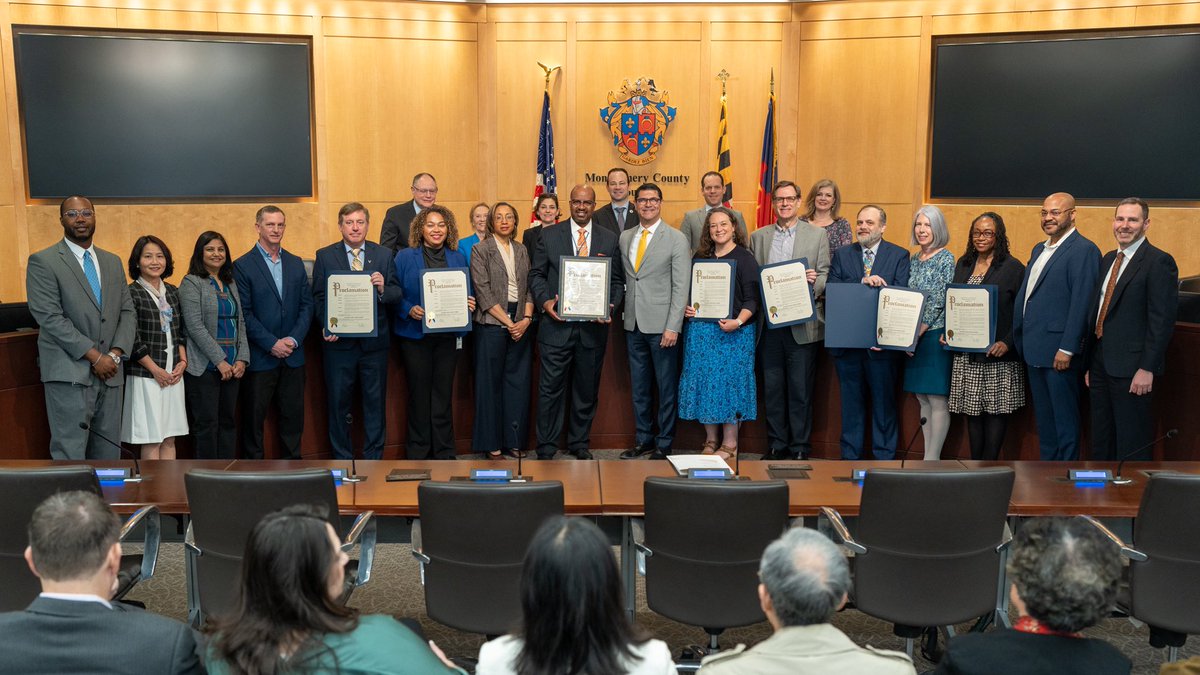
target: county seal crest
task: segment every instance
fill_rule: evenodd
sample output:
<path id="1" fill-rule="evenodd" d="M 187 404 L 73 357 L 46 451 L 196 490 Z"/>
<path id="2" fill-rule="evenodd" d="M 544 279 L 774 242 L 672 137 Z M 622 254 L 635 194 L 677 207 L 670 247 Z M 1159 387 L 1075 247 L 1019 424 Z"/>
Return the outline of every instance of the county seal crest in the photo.
<path id="1" fill-rule="evenodd" d="M 644 165 L 654 160 L 657 152 L 664 141 L 669 126 L 676 116 L 676 109 L 668 105 L 668 92 L 657 90 L 653 79 L 639 78 L 631 85 L 629 80 L 624 80 L 619 94 L 608 93 L 608 105 L 600 109 L 600 117 L 608 127 L 614 144 L 622 160 L 631 165 Z"/>

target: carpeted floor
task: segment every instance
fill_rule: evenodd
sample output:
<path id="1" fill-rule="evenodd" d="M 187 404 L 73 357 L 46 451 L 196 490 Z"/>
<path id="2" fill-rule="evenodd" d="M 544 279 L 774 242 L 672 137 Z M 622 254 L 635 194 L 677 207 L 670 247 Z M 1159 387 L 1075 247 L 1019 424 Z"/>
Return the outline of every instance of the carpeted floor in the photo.
<path id="1" fill-rule="evenodd" d="M 367 613 L 380 613 L 419 620 L 427 635 L 452 657 L 475 657 L 484 637 L 453 630 L 426 617 L 418 566 L 410 551 L 407 520 L 399 518 L 381 520 L 380 537 L 372 579 L 367 585 L 355 591 L 350 604 Z M 139 585 L 128 598 L 144 602 L 149 610 L 181 620 L 186 620 L 186 602 L 183 545 L 175 542 L 162 544 L 158 569 L 154 578 Z M 1147 629 L 1126 619 L 1109 619 L 1086 632 L 1089 636 L 1108 640 L 1132 659 L 1136 674 L 1157 673 L 1166 651 L 1150 648 Z M 676 655 L 689 644 L 704 644 L 707 638 L 702 629 L 672 622 L 647 609 L 642 580 L 638 577 L 636 622 L 655 637 L 666 641 Z M 890 625 L 855 610 L 846 610 L 836 616 L 833 623 L 859 644 L 870 644 L 878 648 L 903 650 L 904 642 L 892 634 Z M 740 642 L 755 644 L 770 635 L 770 626 L 765 623 L 729 630 L 721 638 L 722 646 L 732 646 Z M 1181 651 L 1181 658 L 1200 655 L 1200 638 L 1191 638 Z M 922 658 L 919 653 L 915 656 L 918 672 L 932 668 L 933 664 Z M 619 527 L 613 518 L 600 523 L 614 536 Z M 165 520 L 164 529 L 171 529 L 171 520 Z M 965 631 L 969 624 L 958 628 Z"/>

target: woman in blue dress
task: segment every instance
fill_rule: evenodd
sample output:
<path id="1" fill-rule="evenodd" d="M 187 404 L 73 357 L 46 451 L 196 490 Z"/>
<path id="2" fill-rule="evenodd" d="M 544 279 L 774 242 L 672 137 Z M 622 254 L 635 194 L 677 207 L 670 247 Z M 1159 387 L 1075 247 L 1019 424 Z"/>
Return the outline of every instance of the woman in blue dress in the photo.
<path id="1" fill-rule="evenodd" d="M 736 266 L 732 317 L 715 322 L 694 320 L 696 312 L 692 305 L 685 308 L 686 326 L 684 344 L 684 363 L 679 389 L 679 418 L 697 420 L 705 425 L 706 435 L 703 452 L 729 459 L 736 455 L 738 446 L 738 423 L 756 418 L 756 396 L 754 371 L 755 329 L 752 319 L 759 308 L 759 266 L 747 247 L 745 237 L 735 228 L 733 213 L 725 207 L 715 207 L 708 212 L 694 260 L 732 260 Z"/>
<path id="2" fill-rule="evenodd" d="M 946 287 L 954 277 L 955 257 L 946 247 L 949 242 L 949 234 L 943 213 L 936 206 L 923 206 L 915 215 L 912 226 L 911 243 L 920 247 L 911 257 L 909 287 L 927 293 L 926 303 L 919 330 L 919 339 L 915 352 L 906 365 L 904 377 L 904 390 L 915 394 L 920 406 L 920 415 L 927 420 L 922 428 L 926 460 L 939 460 L 950 422 L 947 399 L 950 385 L 951 354 L 942 347 L 940 339 L 945 327 L 944 311 Z"/>

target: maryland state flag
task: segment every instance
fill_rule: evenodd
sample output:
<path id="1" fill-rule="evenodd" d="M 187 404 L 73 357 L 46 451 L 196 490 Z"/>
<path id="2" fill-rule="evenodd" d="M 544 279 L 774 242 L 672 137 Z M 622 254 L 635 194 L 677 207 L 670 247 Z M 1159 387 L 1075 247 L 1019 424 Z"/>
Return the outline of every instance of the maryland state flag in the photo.
<path id="1" fill-rule="evenodd" d="M 722 95 L 717 144 L 717 172 L 723 177 L 725 189 L 722 201 L 726 207 L 730 207 L 733 197 L 733 193 L 730 148 L 728 138 L 727 103 L 727 98 Z"/>
<path id="2" fill-rule="evenodd" d="M 771 203 L 771 195 L 772 189 L 778 178 L 776 134 L 774 115 L 776 102 L 773 87 L 769 99 L 767 115 L 764 129 L 756 210 L 756 227 L 762 227 L 771 224 L 775 221 Z"/>

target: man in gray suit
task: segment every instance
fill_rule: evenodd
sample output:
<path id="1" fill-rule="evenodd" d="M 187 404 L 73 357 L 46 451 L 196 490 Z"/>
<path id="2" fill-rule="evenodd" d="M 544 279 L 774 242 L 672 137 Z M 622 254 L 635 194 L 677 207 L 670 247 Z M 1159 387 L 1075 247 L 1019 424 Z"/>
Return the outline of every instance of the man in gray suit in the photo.
<path id="1" fill-rule="evenodd" d="M 622 233 L 619 248 L 626 280 L 624 325 L 627 341 L 636 432 L 636 446 L 622 453 L 621 459 L 632 459 L 651 453 L 651 459 L 661 459 L 670 454 L 677 415 L 677 400 L 679 357 L 678 337 L 681 330 L 689 290 L 690 254 L 685 236 L 660 218 L 662 191 L 656 184 L 647 183 L 640 186 L 635 193 L 635 206 L 638 212 L 639 225 Z M 657 384 L 658 414 L 658 434 L 653 433 L 654 385 Z"/>
<path id="2" fill-rule="evenodd" d="M 96 226 L 95 209 L 87 197 L 70 196 L 60 204 L 60 220 L 64 230 L 64 240 L 29 257 L 26 276 L 28 308 L 39 324 L 39 364 L 51 434 L 50 452 L 53 459 L 111 459 L 119 457 L 119 450 L 103 438 L 116 439 L 121 429 L 124 374 L 121 362 L 133 347 L 136 317 L 122 264 L 117 256 L 92 245 Z M 88 424 L 94 434 L 80 424 Z"/>
<path id="3" fill-rule="evenodd" d="M 768 453 L 763 459 L 775 460 L 807 457 L 811 453 L 812 405 L 818 348 L 823 338 L 823 304 L 817 303 L 817 320 L 788 327 L 762 330 L 760 351 L 765 395 L 764 405 L 768 438 Z M 819 298 L 823 295 L 830 262 L 828 238 L 822 229 L 799 221 L 800 190 L 792 181 L 782 181 L 773 186 L 772 201 L 777 223 L 757 230 L 750 237 L 750 249 L 761 266 L 805 258 L 807 275 L 815 297 Z"/>
<path id="4" fill-rule="evenodd" d="M 32 572 L 41 579 L 42 593 L 23 611 L 0 614 L 0 673 L 43 674 L 75 673 L 120 674 L 162 673 L 169 674 L 203 673 L 193 631 L 182 623 L 110 600 L 121 562 L 120 521 L 98 494 L 79 491 L 54 494 L 37 507 L 29 525 L 29 543 L 24 555 Z"/>
<path id="5" fill-rule="evenodd" d="M 715 171 L 709 171 L 703 175 L 701 185 L 705 206 L 685 213 L 680 229 L 687 238 L 690 248 L 693 252 L 698 249 L 706 216 L 711 209 L 718 206 L 722 206 L 725 192 L 725 182 L 721 174 Z M 747 228 L 743 216 L 740 211 L 730 209 L 734 215 L 735 227 L 743 238 L 747 238 Z"/>

